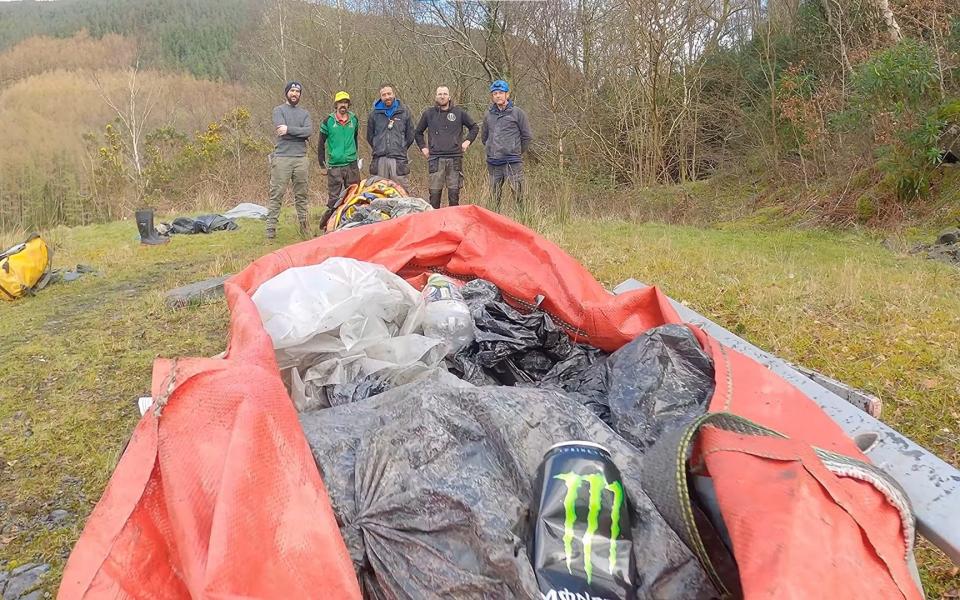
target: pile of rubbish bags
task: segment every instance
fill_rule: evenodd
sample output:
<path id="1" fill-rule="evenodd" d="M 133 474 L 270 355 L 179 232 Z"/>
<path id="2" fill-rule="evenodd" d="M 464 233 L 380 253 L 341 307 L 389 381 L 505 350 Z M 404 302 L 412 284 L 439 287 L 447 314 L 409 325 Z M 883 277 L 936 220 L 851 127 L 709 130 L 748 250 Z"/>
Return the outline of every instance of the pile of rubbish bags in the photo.
<path id="1" fill-rule="evenodd" d="M 236 221 L 244 218 L 262 220 L 266 218 L 268 209 L 260 205 L 246 202 L 239 204 L 233 208 L 221 214 L 204 214 L 193 217 L 185 216 L 175 218 L 172 222 L 158 224 L 156 230 L 162 237 L 174 234 L 206 234 L 218 231 L 233 231 L 239 229 L 239 225 Z"/>
<path id="2" fill-rule="evenodd" d="M 362 225 L 371 224 L 433 209 L 424 199 L 410 197 L 401 185 L 391 180 L 376 176 L 372 176 L 347 188 L 341 195 L 340 199 L 327 223 L 327 231 L 351 228 Z"/>
<path id="3" fill-rule="evenodd" d="M 157 226 L 157 230 L 160 235 L 185 234 L 205 234 L 217 231 L 231 231 L 240 228 L 233 219 L 217 214 L 207 214 L 194 217 L 180 217 L 176 218 L 170 223 L 161 223 Z"/>
<path id="4" fill-rule="evenodd" d="M 635 568 L 633 597 L 715 598 L 716 592 L 697 559 L 661 517 L 640 483 L 645 450 L 665 432 L 687 424 L 705 412 L 714 387 L 714 366 L 688 327 L 666 324 L 648 331 L 611 354 L 573 341 L 560 324 L 544 311 L 521 312 L 507 303 L 494 283 L 479 279 L 463 283 L 435 273 L 421 292 L 382 266 L 346 258 L 330 258 L 319 264 L 287 269 L 259 286 L 253 297 L 321 473 L 362 590 L 366 598 L 541 598 L 530 556 L 530 527 L 538 465 L 552 444 L 583 439 L 606 447 L 621 471 L 628 501 Z"/>
<path id="5" fill-rule="evenodd" d="M 654 287 L 613 296 L 572 257 L 529 229 L 477 206 L 461 206 L 344 231 L 265 254 L 223 284 L 231 316 L 227 350 L 222 357 L 156 359 L 149 403 L 72 552 L 61 579 L 60 596 L 77 599 L 116 589 L 135 597 L 382 598 L 538 598 L 542 600 L 777 597 L 923 598 L 911 568 L 915 523 L 906 495 L 807 394 L 753 358 L 682 322 L 667 297 Z M 299 412 L 290 400 L 299 389 Z"/>

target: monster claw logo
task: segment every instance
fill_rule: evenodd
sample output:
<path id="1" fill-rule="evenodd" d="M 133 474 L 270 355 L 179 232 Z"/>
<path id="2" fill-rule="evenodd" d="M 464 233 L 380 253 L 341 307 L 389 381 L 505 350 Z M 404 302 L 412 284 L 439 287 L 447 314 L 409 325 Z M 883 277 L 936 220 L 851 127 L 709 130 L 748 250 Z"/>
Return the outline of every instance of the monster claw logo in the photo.
<path id="1" fill-rule="evenodd" d="M 591 583 L 593 571 L 593 539 L 598 531 L 600 514 L 602 509 L 604 492 L 610 492 L 612 496 L 609 558 L 608 572 L 612 575 L 615 569 L 617 556 L 617 540 L 620 534 L 620 522 L 624 499 L 623 487 L 620 481 L 608 482 L 602 472 L 585 475 L 569 472 L 553 476 L 566 484 L 566 492 L 564 500 L 565 518 L 563 541 L 568 572 L 572 574 L 573 543 L 575 535 L 574 529 L 577 522 L 576 502 L 582 482 L 588 483 L 588 509 L 586 529 L 581 540 L 583 546 L 584 568 L 588 584 Z"/>

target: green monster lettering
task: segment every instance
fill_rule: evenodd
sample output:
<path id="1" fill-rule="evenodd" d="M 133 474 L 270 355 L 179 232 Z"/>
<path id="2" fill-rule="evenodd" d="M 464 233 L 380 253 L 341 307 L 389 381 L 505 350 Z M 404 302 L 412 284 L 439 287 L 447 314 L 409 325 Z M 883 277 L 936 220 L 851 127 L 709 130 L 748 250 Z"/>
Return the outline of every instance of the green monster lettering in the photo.
<path id="1" fill-rule="evenodd" d="M 566 495 L 564 499 L 565 515 L 565 523 L 563 540 L 565 553 L 566 563 L 568 570 L 572 575 L 571 561 L 573 549 L 572 548 L 572 543 L 574 536 L 574 527 L 577 519 L 576 510 L 576 501 L 581 477 L 575 473 L 564 473 L 555 476 L 555 479 L 563 480 L 567 487 Z"/>
<path id="2" fill-rule="evenodd" d="M 588 584 L 591 583 L 593 568 L 592 546 L 594 537 L 599 527 L 599 518 L 603 503 L 602 499 L 604 490 L 611 492 L 613 499 L 611 510 L 611 527 L 609 561 L 609 573 L 614 574 L 617 554 L 617 542 L 620 532 L 620 519 L 624 496 L 622 484 L 618 481 L 608 482 L 603 474 L 599 473 L 583 476 L 571 472 L 554 475 L 554 478 L 563 481 L 567 487 L 564 500 L 565 522 L 563 541 L 568 572 L 572 574 L 572 561 L 574 530 L 577 521 L 576 502 L 581 482 L 587 482 L 589 486 L 587 526 L 582 539 L 584 558 L 584 568 Z"/>
<path id="3" fill-rule="evenodd" d="M 623 487 L 621 481 L 615 481 L 605 485 L 605 489 L 611 492 L 614 498 L 611 510 L 611 528 L 610 539 L 609 562 L 609 572 L 612 576 L 615 567 L 617 554 L 617 543 L 620 533 L 620 517 L 624 496 Z"/>

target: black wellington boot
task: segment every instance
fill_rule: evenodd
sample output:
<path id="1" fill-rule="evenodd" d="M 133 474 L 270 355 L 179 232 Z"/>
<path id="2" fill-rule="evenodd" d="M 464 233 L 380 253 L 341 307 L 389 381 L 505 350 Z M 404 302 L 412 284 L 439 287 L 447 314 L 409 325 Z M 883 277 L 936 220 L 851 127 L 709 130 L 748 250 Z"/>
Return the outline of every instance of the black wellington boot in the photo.
<path id="1" fill-rule="evenodd" d="M 448 198 L 449 206 L 459 206 L 459 202 L 460 188 L 448 188 Z"/>
<path id="2" fill-rule="evenodd" d="M 439 210 L 442 197 L 442 189 L 440 190 L 430 190 L 429 195 L 429 202 L 432 207 Z"/>
<path id="3" fill-rule="evenodd" d="M 150 245 L 157 245 L 169 242 L 170 238 L 158 234 L 154 226 L 154 213 L 153 209 L 137 210 L 135 215 L 141 240 L 141 244 Z"/>
<path id="4" fill-rule="evenodd" d="M 334 210 L 328 207 L 323 214 L 320 219 L 319 224 L 319 234 L 322 235 L 326 232 L 327 225 L 329 220 L 333 214 Z"/>
<path id="5" fill-rule="evenodd" d="M 304 220 L 298 220 L 298 228 L 299 234 L 303 239 L 307 239 L 313 236 L 312 235 L 308 222 L 305 218 Z"/>

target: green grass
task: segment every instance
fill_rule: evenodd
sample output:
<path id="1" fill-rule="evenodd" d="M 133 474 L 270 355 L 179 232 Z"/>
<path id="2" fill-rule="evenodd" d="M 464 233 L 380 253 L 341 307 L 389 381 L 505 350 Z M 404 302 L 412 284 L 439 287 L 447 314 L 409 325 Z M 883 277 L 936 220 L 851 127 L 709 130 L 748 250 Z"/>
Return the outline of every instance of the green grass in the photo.
<path id="1" fill-rule="evenodd" d="M 869 237 L 812 230 L 770 230 L 736 227 L 709 230 L 649 224 L 595 223 L 557 229 L 553 236 L 563 246 L 570 249 L 604 284 L 612 285 L 630 276 L 655 284 L 668 294 L 762 348 L 875 394 L 884 400 L 884 419 L 955 465 L 960 464 L 960 365 L 955 349 L 960 346 L 960 270 L 938 263 L 890 253 Z"/>
<path id="2" fill-rule="evenodd" d="M 262 238 L 263 224 L 244 220 L 237 232 L 177 237 L 165 247 L 140 247 L 132 221 L 53 231 L 47 236 L 56 246 L 55 265 L 91 264 L 101 272 L 72 283 L 59 283 L 17 304 L 0 304 L 0 520 L 0 569 L 40 559 L 55 566 L 44 587 L 53 593 L 68 552 L 82 530 L 83 522 L 98 499 L 137 420 L 135 398 L 148 394 L 152 362 L 156 356 L 210 356 L 224 350 L 229 319 L 223 300 L 175 311 L 163 305 L 163 291 L 205 278 L 239 271 L 252 259 L 297 239 L 288 213 L 278 241 L 268 246 Z M 628 222 L 571 219 L 559 225 L 535 214 L 527 217 L 610 286 L 630 276 L 657 285 L 670 295 L 767 350 L 878 395 L 884 400 L 884 420 L 954 464 L 960 464 L 960 308 L 960 271 L 941 264 L 889 252 L 871 235 L 785 228 L 762 218 L 708 229 Z M 953 565 L 927 544 L 918 552 L 929 598 L 946 597 L 960 588 Z M 57 507 L 70 511 L 71 519 L 54 529 L 42 520 Z"/>

